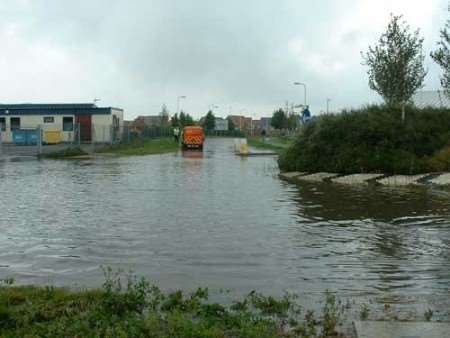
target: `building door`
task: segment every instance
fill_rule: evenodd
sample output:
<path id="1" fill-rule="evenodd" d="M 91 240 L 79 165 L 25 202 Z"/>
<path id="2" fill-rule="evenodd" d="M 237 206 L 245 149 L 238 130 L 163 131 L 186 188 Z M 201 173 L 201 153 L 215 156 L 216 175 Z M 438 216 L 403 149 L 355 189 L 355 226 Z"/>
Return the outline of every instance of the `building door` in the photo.
<path id="1" fill-rule="evenodd" d="M 79 129 L 80 135 L 80 141 L 83 142 L 91 142 L 92 138 L 92 120 L 91 115 L 76 115 L 76 124 L 79 125 L 80 131 Z"/>

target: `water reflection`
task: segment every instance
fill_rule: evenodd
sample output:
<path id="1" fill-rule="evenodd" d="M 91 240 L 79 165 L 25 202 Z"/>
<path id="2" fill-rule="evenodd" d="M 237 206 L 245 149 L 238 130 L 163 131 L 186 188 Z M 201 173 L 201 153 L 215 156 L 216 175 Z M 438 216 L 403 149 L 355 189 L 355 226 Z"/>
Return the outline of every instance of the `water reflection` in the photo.
<path id="1" fill-rule="evenodd" d="M 299 216 L 305 216 L 312 220 L 325 220 L 329 221 L 350 220 L 361 220 L 368 219 L 391 222 L 398 222 L 409 217 L 419 217 L 426 218 L 435 215 L 443 215 L 447 218 L 450 213 L 450 193 L 434 191 L 424 187 L 402 188 L 397 189 L 373 186 L 367 187 L 354 187 L 332 184 L 314 184 L 302 183 L 298 188 L 298 196 L 295 197 L 299 204 Z"/>

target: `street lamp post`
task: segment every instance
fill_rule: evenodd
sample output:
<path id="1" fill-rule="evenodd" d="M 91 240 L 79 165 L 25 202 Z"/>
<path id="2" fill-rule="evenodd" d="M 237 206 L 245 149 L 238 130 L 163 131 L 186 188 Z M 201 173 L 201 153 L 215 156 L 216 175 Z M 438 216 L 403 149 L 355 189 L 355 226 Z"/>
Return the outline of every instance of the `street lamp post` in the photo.
<path id="1" fill-rule="evenodd" d="M 177 113 L 179 116 L 180 112 L 180 100 L 182 99 L 186 99 L 186 96 L 178 96 L 177 99 Z"/>
<path id="2" fill-rule="evenodd" d="M 329 114 L 329 108 L 331 100 L 330 98 L 327 98 L 327 114 Z"/>
<path id="3" fill-rule="evenodd" d="M 307 85 L 305 83 L 299 82 L 294 82 L 294 85 L 301 86 L 305 87 L 304 88 L 304 109 L 306 109 L 307 105 Z"/>

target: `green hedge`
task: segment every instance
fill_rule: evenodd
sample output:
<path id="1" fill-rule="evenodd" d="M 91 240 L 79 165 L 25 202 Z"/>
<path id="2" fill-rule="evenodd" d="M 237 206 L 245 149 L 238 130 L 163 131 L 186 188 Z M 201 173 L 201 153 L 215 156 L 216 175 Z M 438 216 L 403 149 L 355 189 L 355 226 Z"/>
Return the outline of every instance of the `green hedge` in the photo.
<path id="1" fill-rule="evenodd" d="M 316 118 L 303 128 L 293 145 L 279 157 L 279 166 L 284 171 L 304 171 L 313 172 L 326 171 L 346 174 L 355 173 L 376 172 L 406 174 L 411 174 L 429 171 L 441 171 L 449 169 L 449 160 L 444 156 L 450 153 L 444 149 L 450 145 L 450 110 L 430 108 L 420 110 L 412 107 L 407 107 L 406 122 L 401 122 L 401 111 L 383 106 L 369 106 L 359 110 L 353 110 L 334 115 L 325 115 Z"/>

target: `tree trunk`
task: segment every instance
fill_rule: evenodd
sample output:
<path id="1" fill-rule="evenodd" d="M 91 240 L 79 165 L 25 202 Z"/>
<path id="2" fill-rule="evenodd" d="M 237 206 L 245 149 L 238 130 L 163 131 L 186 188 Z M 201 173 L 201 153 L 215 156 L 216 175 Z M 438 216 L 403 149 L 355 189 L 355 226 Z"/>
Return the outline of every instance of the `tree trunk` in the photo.
<path id="1" fill-rule="evenodd" d="M 405 120 L 406 115 L 405 108 L 405 103 L 403 102 L 401 106 L 402 112 L 402 122 L 406 121 Z"/>

